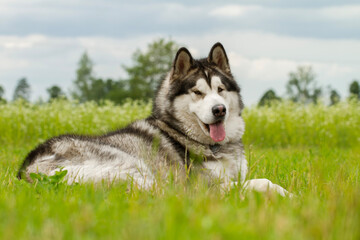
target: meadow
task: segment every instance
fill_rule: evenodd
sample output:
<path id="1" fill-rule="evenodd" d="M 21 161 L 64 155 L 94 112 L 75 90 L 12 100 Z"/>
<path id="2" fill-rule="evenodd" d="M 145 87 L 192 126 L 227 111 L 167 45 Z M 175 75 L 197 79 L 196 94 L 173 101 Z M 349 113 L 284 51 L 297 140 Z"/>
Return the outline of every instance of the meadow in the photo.
<path id="1" fill-rule="evenodd" d="M 334 106 L 315 105 L 303 106 L 292 103 L 282 103 L 274 106 L 258 108 L 254 106 L 245 109 L 243 115 L 246 125 L 244 142 L 250 167 L 248 178 L 267 178 L 294 193 L 296 197 L 291 199 L 272 194 L 247 193 L 242 195 L 237 188 L 224 193 L 215 187 L 210 188 L 195 177 L 184 184 L 166 183 L 159 190 L 143 191 L 130 187 L 124 182 L 67 185 L 63 183 L 39 182 L 32 184 L 16 179 L 16 173 L 26 154 L 38 144 L 50 137 L 65 133 L 98 134 L 124 126 L 133 120 L 147 117 L 151 111 L 151 103 L 127 102 L 119 107 L 107 101 L 100 105 L 93 103 L 78 104 L 61 100 L 47 104 L 37 105 L 21 102 L 0 105 L 0 239 L 273 239 L 360 239 L 360 104 L 355 102 L 343 102 Z"/>

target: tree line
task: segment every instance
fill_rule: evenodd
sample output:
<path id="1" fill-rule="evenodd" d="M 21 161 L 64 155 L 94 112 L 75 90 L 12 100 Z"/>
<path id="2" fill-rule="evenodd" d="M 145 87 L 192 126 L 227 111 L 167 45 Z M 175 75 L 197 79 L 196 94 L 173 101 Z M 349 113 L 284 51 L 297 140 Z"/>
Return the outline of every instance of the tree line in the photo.
<path id="1" fill-rule="evenodd" d="M 308 104 L 310 103 L 317 104 L 320 99 L 325 97 L 325 92 L 323 87 L 317 85 L 316 76 L 311 66 L 299 66 L 295 72 L 290 72 L 289 75 L 288 81 L 286 85 L 286 95 L 285 99 L 291 100 L 291 101 L 303 104 Z M 276 91 L 270 89 L 266 91 L 259 101 L 258 106 L 270 105 L 277 102 L 284 100 L 274 92 Z M 360 86 L 358 81 L 354 79 L 349 88 L 349 95 L 348 99 L 353 99 L 360 100 Z M 341 98 L 338 92 L 330 86 L 328 86 L 328 98 L 329 105 L 334 105 L 340 102 Z"/>
<path id="2" fill-rule="evenodd" d="M 86 52 L 82 54 L 78 63 L 78 67 L 76 71 L 76 79 L 74 79 L 72 88 L 67 95 L 57 84 L 47 88 L 47 91 L 50 101 L 57 98 L 70 98 L 78 100 L 79 102 L 94 101 L 99 103 L 105 100 L 109 100 L 117 103 L 121 103 L 128 98 L 139 100 L 148 100 L 152 98 L 155 92 L 157 86 L 171 67 L 173 59 L 178 48 L 178 44 L 172 40 L 158 39 L 148 45 L 146 51 L 136 50 L 131 57 L 133 62 L 131 66 L 121 65 L 127 74 L 127 78 L 113 79 L 110 78 L 106 79 L 96 77 L 93 70 L 94 64 Z M 281 101 L 286 99 L 303 104 L 313 103 L 317 104 L 320 98 L 324 98 L 325 93 L 323 88 L 317 85 L 316 76 L 311 66 L 299 66 L 294 72 L 290 72 L 286 86 L 286 97 L 279 97 L 274 90 L 270 89 L 264 93 L 258 104 L 260 106 L 271 105 L 272 103 Z M 21 78 L 18 82 L 13 95 L 13 100 L 22 99 L 26 101 L 30 101 L 31 88 L 26 78 Z M 349 87 L 349 98 L 360 100 L 360 88 L 358 80 L 354 80 Z M 328 86 L 329 94 L 329 104 L 333 105 L 339 102 L 341 98 L 336 90 Z M 6 103 L 4 96 L 5 90 L 0 85 L 0 103 Z"/>

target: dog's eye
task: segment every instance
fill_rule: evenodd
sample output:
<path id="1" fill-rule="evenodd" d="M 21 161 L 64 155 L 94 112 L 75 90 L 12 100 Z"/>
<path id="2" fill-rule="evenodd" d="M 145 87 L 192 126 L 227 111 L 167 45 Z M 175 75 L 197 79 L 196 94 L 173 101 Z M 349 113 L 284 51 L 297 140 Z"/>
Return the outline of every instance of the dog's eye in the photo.
<path id="1" fill-rule="evenodd" d="M 218 93 L 222 92 L 224 89 L 220 87 L 218 87 Z"/>
<path id="2" fill-rule="evenodd" d="M 196 93 L 194 94 L 201 96 L 202 94 L 203 93 L 197 90 L 192 92 Z"/>

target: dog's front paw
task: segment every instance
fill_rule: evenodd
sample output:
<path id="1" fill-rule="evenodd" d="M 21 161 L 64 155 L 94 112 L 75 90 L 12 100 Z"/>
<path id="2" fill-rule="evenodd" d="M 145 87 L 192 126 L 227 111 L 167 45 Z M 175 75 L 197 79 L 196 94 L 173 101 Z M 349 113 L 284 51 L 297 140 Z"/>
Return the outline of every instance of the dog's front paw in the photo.
<path id="1" fill-rule="evenodd" d="M 251 190 L 264 193 L 270 191 L 276 192 L 277 193 L 284 197 L 286 197 L 286 196 L 291 198 L 294 196 L 293 194 L 288 192 L 287 190 L 280 186 L 271 182 L 270 180 L 266 179 L 253 179 L 246 181 L 244 184 L 244 190 Z"/>

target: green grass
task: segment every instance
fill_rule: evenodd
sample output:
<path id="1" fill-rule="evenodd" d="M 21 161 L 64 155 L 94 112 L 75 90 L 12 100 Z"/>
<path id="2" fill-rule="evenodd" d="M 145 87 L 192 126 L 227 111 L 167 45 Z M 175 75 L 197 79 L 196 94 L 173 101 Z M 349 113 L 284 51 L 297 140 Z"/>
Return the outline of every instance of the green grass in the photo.
<path id="1" fill-rule="evenodd" d="M 243 114 L 247 129 L 244 138 L 247 158 L 250 164 L 249 178 L 267 178 L 298 195 L 295 199 L 289 199 L 270 194 L 247 193 L 244 198 L 236 188 L 224 194 L 217 188 L 210 188 L 194 177 L 186 184 L 168 184 L 159 189 L 147 192 L 127 188 L 126 182 L 67 185 L 28 184 L 15 178 L 16 171 L 27 153 L 40 142 L 50 137 L 67 132 L 90 134 L 97 134 L 123 126 L 136 119 L 145 117 L 150 113 L 151 104 L 129 102 L 121 106 L 115 106 L 108 102 L 101 106 L 90 103 L 79 105 L 63 101 L 38 106 L 19 103 L 0 106 L 0 239 L 246 239 L 360 239 L 360 105 L 355 103 L 344 103 L 329 108 L 321 105 L 303 107 L 288 103 L 266 108 L 247 108 Z"/>

